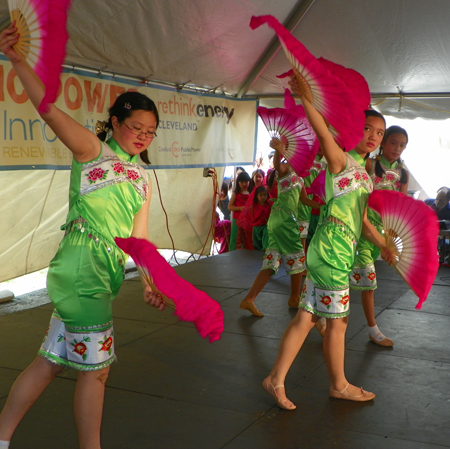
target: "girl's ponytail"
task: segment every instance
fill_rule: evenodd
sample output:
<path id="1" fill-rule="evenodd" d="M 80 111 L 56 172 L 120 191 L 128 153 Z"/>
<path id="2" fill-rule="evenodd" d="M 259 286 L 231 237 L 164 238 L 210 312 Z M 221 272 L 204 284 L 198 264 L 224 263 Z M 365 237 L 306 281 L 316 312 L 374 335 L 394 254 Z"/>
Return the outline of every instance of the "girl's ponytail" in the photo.
<path id="1" fill-rule="evenodd" d="M 397 161 L 398 165 L 397 166 L 400 170 L 401 168 L 401 174 L 400 183 L 405 184 L 408 182 L 408 178 L 406 169 L 404 167 L 403 161 L 400 157 Z"/>
<path id="2" fill-rule="evenodd" d="M 106 140 L 108 133 L 112 128 L 112 125 L 110 117 L 108 121 L 103 121 L 97 120 L 95 128 L 95 132 L 98 138 L 103 142 Z"/>
<path id="3" fill-rule="evenodd" d="M 375 158 L 375 175 L 380 178 L 382 178 L 385 174 L 385 172 L 382 166 L 381 161 L 382 149 L 381 146 L 378 154 Z"/>

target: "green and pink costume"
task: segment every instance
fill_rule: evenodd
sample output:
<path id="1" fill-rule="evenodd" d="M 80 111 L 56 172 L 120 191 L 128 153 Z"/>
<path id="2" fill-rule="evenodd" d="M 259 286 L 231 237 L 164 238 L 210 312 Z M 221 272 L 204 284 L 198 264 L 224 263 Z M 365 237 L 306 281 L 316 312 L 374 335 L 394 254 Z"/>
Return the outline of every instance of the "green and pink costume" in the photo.
<path id="1" fill-rule="evenodd" d="M 372 190 L 372 183 L 364 167 L 364 160 L 354 149 L 345 155 L 348 157 L 345 169 L 340 174 L 331 174 L 327 168 L 326 175 L 326 203 L 321 209 L 320 222 L 308 249 L 307 258 L 308 274 L 302 292 L 300 307 L 311 313 L 328 318 L 341 318 L 349 315 L 349 277 L 354 263 L 356 243 L 360 239 L 364 212 L 367 206 L 368 198 Z"/>
<path id="2" fill-rule="evenodd" d="M 268 243 L 264 256 L 262 269 L 270 269 L 277 273 L 283 261 L 287 274 L 291 275 L 299 273 L 305 270 L 305 254 L 301 242 L 299 229 L 296 217 L 300 195 L 304 180 L 293 171 L 281 178 L 277 177 L 278 195 L 272 207 L 267 225 L 268 237 Z"/>
<path id="3" fill-rule="evenodd" d="M 66 222 L 62 227 L 65 235 L 55 256 L 49 266 L 47 282 L 48 294 L 55 308 L 49 328 L 38 354 L 56 364 L 86 371 L 102 369 L 114 362 L 114 335 L 111 303 L 117 294 L 124 278 L 126 256 L 114 243 L 115 236 L 127 238 L 131 235 L 134 218 L 146 200 L 148 189 L 148 176 L 143 168 L 137 164 L 137 156 L 130 156 L 121 149 L 115 140 L 111 139 L 106 143 L 101 143 L 101 154 L 94 160 L 86 163 L 72 162 L 69 201 L 69 211 Z"/>
<path id="4" fill-rule="evenodd" d="M 374 264 L 380 254 L 380 249 L 367 240 L 362 236 L 358 242 L 354 267 L 350 275 L 350 288 L 353 290 L 375 290 L 377 287 L 376 273 Z M 399 162 L 395 161 L 391 164 L 381 155 L 381 164 L 385 174 L 381 178 L 375 175 L 375 162 L 374 160 L 369 174 L 373 182 L 373 186 L 374 190 L 389 190 L 400 191 L 401 168 L 397 167 Z M 383 233 L 381 218 L 378 213 L 368 207 L 367 215 L 369 220 L 377 229 L 382 235 Z"/>

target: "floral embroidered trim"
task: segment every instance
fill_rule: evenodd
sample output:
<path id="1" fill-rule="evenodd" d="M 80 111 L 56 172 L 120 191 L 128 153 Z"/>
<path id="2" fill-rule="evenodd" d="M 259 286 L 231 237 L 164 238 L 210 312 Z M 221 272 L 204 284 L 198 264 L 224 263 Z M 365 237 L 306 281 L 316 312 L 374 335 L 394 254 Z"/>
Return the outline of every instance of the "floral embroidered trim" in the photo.
<path id="1" fill-rule="evenodd" d="M 147 196 L 148 188 L 147 175 L 145 171 L 140 165 L 125 161 L 119 158 L 108 146 L 104 145 L 103 148 L 104 153 L 100 158 L 94 161 L 82 165 L 82 176 L 80 188 L 80 197 L 98 189 L 114 185 L 120 182 L 130 182 L 145 202 Z M 110 152 L 114 154 L 107 154 Z"/>
<path id="2" fill-rule="evenodd" d="M 298 187 L 301 189 L 303 186 L 304 182 L 303 178 L 300 177 L 293 171 L 284 177 L 278 179 L 278 184 L 280 188 L 280 193 L 288 191 Z"/>
<path id="3" fill-rule="evenodd" d="M 377 284 L 375 268 L 374 264 L 367 264 L 365 265 L 354 265 L 352 272 L 349 277 L 350 283 L 350 288 L 353 290 L 357 290 L 368 291 L 377 289 Z"/>
<path id="4" fill-rule="evenodd" d="M 401 175 L 400 171 L 393 169 L 388 168 L 382 165 L 385 173 L 383 177 L 379 177 L 372 173 L 371 177 L 373 181 L 375 190 L 394 190 L 399 191 L 401 186 L 400 179 L 401 179 Z"/>
<path id="5" fill-rule="evenodd" d="M 314 315 L 331 319 L 336 319 L 343 318 L 349 315 L 350 311 L 348 310 L 344 312 L 339 314 L 327 313 L 321 312 L 309 306 L 302 303 L 298 305 L 307 312 L 308 312 Z"/>
<path id="6" fill-rule="evenodd" d="M 362 166 L 353 166 L 349 168 L 343 172 L 333 177 L 333 183 L 334 197 L 336 198 L 342 196 L 360 188 L 364 188 L 370 193 L 372 192 L 373 188 L 372 182 Z"/>

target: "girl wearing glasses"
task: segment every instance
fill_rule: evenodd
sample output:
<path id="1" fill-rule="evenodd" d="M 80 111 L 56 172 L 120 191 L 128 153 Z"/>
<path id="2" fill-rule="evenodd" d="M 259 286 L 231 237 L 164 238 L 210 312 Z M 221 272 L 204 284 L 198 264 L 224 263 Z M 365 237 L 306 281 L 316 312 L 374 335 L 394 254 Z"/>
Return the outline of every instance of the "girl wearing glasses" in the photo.
<path id="1" fill-rule="evenodd" d="M 0 447 L 7 447 L 15 429 L 24 415 L 54 377 L 67 367 L 78 369 L 78 378 L 74 401 L 74 408 L 80 448 L 100 449 L 100 429 L 105 385 L 110 365 L 115 359 L 111 304 L 124 278 L 125 255 L 115 244 L 114 237 L 134 237 L 148 239 L 148 213 L 152 187 L 144 169 L 138 165 L 138 155 L 148 165 L 147 149 L 151 143 L 158 125 L 158 113 L 154 102 L 138 92 L 129 92 L 119 96 L 109 111 L 109 118 L 98 137 L 52 104 L 42 117 L 58 137 L 73 153 L 69 200 L 69 211 L 66 222 L 62 227 L 65 234 L 56 255 L 50 264 L 47 283 L 49 296 L 55 307 L 46 336 L 37 357 L 15 382 L 0 418 Z M 0 49 L 11 62 L 33 105 L 37 108 L 44 95 L 44 87 L 32 69 L 12 47 L 19 41 L 14 21 L 0 36 Z M 145 302 L 164 309 L 159 298 L 147 288 L 144 293 Z M 108 128 L 113 136 L 104 143 Z"/>

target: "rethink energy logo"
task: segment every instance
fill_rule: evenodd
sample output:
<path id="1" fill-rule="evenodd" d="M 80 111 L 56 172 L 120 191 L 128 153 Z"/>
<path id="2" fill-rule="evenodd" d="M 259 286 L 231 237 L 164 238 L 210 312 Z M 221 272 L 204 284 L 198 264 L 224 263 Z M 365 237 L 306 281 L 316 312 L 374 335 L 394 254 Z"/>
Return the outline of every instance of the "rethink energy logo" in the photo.
<path id="1" fill-rule="evenodd" d="M 215 105 L 211 104 L 201 104 L 195 103 L 193 96 L 185 100 L 181 96 L 173 95 L 174 96 L 167 101 L 158 101 L 157 104 L 158 110 L 161 115 L 171 115 L 181 117 L 217 119 L 224 119 L 228 125 L 234 113 L 234 108 L 230 109 L 226 106 Z M 197 123 L 193 122 L 184 122 L 177 120 L 166 120 L 160 120 L 159 128 L 170 130 L 178 130 L 197 131 Z"/>

